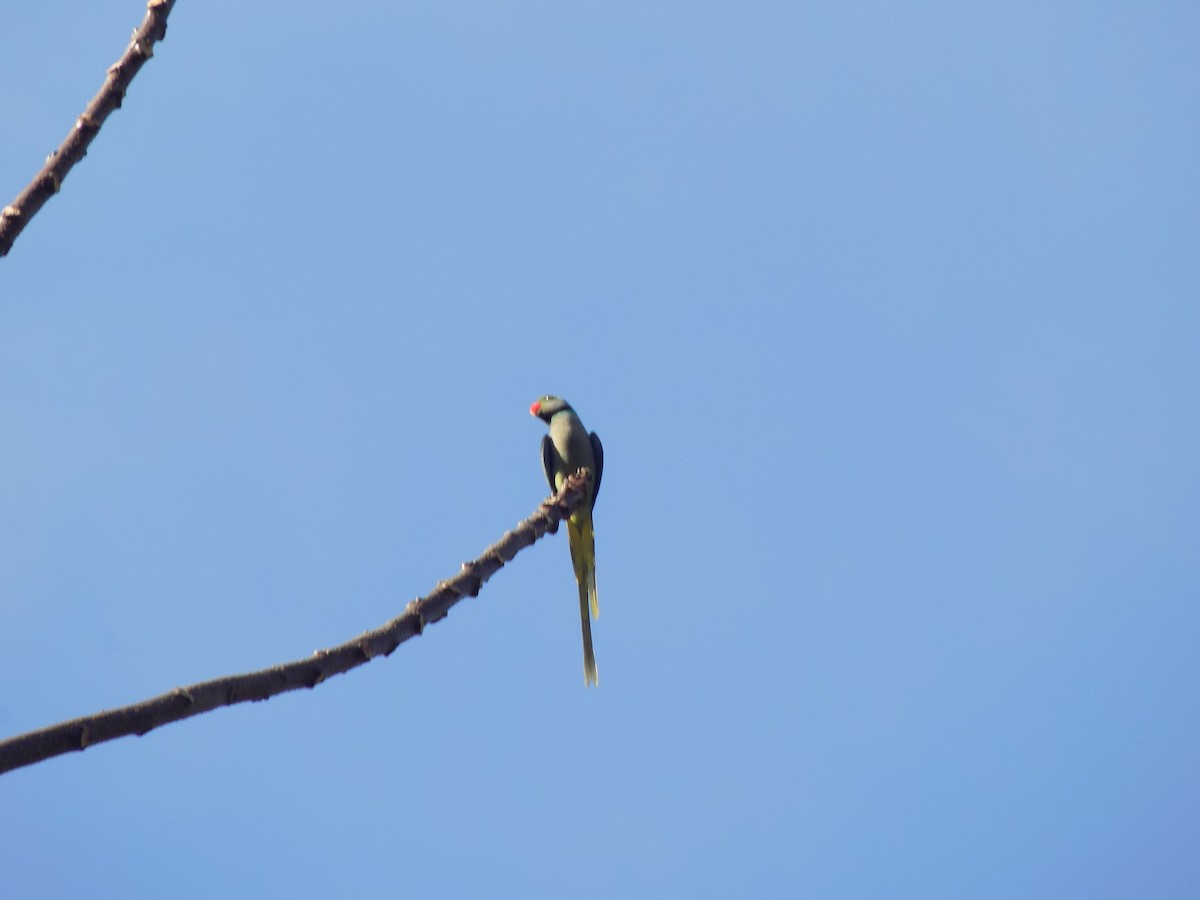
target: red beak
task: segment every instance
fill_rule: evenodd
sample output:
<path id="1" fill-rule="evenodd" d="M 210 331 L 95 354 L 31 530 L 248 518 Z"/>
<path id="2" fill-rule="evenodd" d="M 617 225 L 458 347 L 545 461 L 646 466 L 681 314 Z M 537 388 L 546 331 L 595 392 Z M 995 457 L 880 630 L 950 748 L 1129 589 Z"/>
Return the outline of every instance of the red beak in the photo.
<path id="1" fill-rule="evenodd" d="M 540 413 L 540 401 L 536 401 L 530 406 L 530 411 L 531 415 L 538 416 Z"/>

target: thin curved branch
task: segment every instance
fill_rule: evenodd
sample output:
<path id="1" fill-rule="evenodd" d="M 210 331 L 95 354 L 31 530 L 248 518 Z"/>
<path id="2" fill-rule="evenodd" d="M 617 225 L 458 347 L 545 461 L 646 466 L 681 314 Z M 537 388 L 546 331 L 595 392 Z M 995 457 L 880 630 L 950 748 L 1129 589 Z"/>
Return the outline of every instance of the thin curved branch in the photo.
<path id="1" fill-rule="evenodd" d="M 121 106 L 126 91 L 134 76 L 153 54 L 153 45 L 165 37 L 168 16 L 176 0 L 149 0 L 145 19 L 134 32 L 130 44 L 118 61 L 108 68 L 105 83 L 90 102 L 58 149 L 48 156 L 42 168 L 12 203 L 0 210 L 0 258 L 8 253 L 17 237 L 33 217 L 60 187 L 68 172 L 86 155 L 87 149 L 110 113 Z"/>
<path id="2" fill-rule="evenodd" d="M 123 736 L 145 734 L 159 726 L 233 704 L 261 700 L 295 689 L 312 688 L 331 677 L 393 652 L 400 643 L 422 633 L 425 626 L 445 618 L 450 608 L 463 598 L 477 596 L 483 584 L 507 562 L 546 533 L 556 533 L 559 524 L 584 500 L 586 470 L 581 470 L 567 480 L 559 492 L 542 502 L 536 511 L 472 561 L 463 564 L 460 574 L 438 584 L 430 594 L 410 602 L 400 616 L 339 646 L 315 652 L 312 657 L 253 672 L 211 680 L 177 689 L 142 702 L 80 718 L 0 741 L 0 773 Z"/>

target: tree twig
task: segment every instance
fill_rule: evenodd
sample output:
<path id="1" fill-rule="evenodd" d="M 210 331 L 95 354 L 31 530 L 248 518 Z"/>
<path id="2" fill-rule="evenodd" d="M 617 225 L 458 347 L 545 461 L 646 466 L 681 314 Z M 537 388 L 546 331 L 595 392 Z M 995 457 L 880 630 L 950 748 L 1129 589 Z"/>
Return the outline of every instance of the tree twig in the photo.
<path id="1" fill-rule="evenodd" d="M 56 151 L 48 156 L 42 168 L 11 204 L 0 210 L 0 258 L 8 253 L 17 237 L 33 217 L 60 187 L 68 172 L 86 155 L 87 149 L 110 113 L 121 106 L 126 91 L 133 78 L 153 53 L 153 45 L 165 37 L 168 16 L 176 0 L 148 0 L 146 15 L 141 24 L 133 33 L 131 42 L 117 62 L 108 68 L 105 83 L 75 122 L 70 132 Z"/>
<path id="2" fill-rule="evenodd" d="M 445 617 L 449 609 L 463 598 L 477 596 L 483 584 L 518 552 L 557 527 L 584 499 L 586 470 L 581 470 L 567 480 L 559 492 L 542 502 L 536 511 L 472 561 L 463 564 L 460 574 L 440 583 L 424 597 L 411 601 L 400 616 L 339 646 L 315 652 L 314 656 L 257 671 L 220 678 L 181 688 L 135 704 L 79 718 L 0 741 L 0 773 L 120 737 L 135 734 L 141 736 L 162 725 L 240 702 L 263 700 L 291 690 L 314 687 L 327 679 L 394 651 L 400 643 L 423 632 L 424 627 Z"/>

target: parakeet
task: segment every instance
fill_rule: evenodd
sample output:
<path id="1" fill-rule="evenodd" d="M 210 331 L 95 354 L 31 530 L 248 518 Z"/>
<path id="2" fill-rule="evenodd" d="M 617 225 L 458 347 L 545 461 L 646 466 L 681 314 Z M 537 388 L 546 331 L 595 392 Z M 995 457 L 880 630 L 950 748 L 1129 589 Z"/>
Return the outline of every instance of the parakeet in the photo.
<path id="1" fill-rule="evenodd" d="M 603 447 L 596 433 L 588 433 L 574 409 L 562 398 L 547 395 L 540 398 L 531 405 L 530 413 L 549 424 L 549 434 L 543 437 L 541 445 L 543 468 L 551 491 L 557 492 L 567 477 L 583 467 L 591 473 L 588 485 L 590 494 L 567 521 L 570 552 L 578 586 L 583 643 L 585 685 L 598 684 L 598 676 L 593 649 L 589 611 L 592 618 L 598 617 L 599 609 L 596 588 L 595 556 L 592 511 L 599 491 L 603 469 Z"/>

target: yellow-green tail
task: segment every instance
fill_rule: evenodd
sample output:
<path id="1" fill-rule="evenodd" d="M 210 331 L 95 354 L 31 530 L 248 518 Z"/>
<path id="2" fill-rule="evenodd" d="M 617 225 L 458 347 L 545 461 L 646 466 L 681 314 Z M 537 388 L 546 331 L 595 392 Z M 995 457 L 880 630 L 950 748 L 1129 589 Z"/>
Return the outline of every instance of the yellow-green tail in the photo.
<path id="1" fill-rule="evenodd" d="M 568 534 L 572 560 L 579 590 L 580 610 L 583 644 L 585 685 L 598 684 L 598 674 L 593 649 L 590 619 L 599 617 L 599 610 L 596 583 L 594 536 L 590 514 L 577 521 L 575 515 L 568 519 Z"/>

